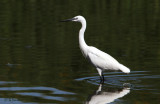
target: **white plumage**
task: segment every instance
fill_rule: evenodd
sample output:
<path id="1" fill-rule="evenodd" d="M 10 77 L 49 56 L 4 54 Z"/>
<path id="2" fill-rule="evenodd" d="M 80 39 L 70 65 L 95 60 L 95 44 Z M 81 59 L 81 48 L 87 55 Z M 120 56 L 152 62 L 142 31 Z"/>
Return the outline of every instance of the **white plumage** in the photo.
<path id="1" fill-rule="evenodd" d="M 63 22 L 68 21 L 72 21 L 79 22 L 83 25 L 82 26 L 79 32 L 79 42 L 80 48 L 83 54 L 96 68 L 100 76 L 101 80 L 102 83 L 104 81 L 103 72 L 105 70 L 120 70 L 125 73 L 130 73 L 130 69 L 123 65 L 118 62 L 118 61 L 108 54 L 92 46 L 88 46 L 85 42 L 84 37 L 84 33 L 86 29 L 86 21 L 84 17 L 82 16 L 76 16 L 76 17 L 69 19 L 61 21 Z"/>
<path id="2" fill-rule="evenodd" d="M 89 47 L 88 56 L 88 58 L 91 62 L 96 68 L 99 68 L 103 70 L 107 69 L 110 70 L 119 70 L 119 69 L 124 72 L 127 73 L 129 73 L 130 72 L 128 68 L 125 67 L 125 69 L 123 65 L 119 64 L 119 62 L 113 58 L 113 57 L 108 54 L 103 52 L 104 51 L 101 51 L 94 47 Z"/>

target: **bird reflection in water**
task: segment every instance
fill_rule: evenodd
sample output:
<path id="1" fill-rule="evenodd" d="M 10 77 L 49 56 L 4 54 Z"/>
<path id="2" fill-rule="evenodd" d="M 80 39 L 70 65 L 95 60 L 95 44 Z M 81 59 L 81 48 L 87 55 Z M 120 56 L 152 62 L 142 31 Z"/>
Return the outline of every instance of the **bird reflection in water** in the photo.
<path id="1" fill-rule="evenodd" d="M 100 83 L 98 90 L 96 90 L 96 92 L 88 98 L 85 104 L 107 104 L 113 102 L 113 101 L 126 95 L 130 92 L 130 89 L 128 85 L 128 87 L 126 86 L 123 88 L 108 88 L 105 90 L 101 90 L 103 89 L 103 85 L 101 84 Z"/>

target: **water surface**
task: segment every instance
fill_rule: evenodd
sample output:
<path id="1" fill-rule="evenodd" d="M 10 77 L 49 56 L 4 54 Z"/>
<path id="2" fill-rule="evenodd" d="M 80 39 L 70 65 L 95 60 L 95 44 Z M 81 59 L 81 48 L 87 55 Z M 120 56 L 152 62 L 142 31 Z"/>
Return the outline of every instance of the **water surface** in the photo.
<path id="1" fill-rule="evenodd" d="M 0 76 L 0 103 L 5 104 L 93 104 L 99 102 L 103 104 L 159 104 L 160 88 L 160 41 L 160 21 L 159 16 L 160 6 L 158 0 L 146 1 L 147 0 L 131 1 L 113 1 L 109 0 L 95 1 L 76 1 L 72 0 L 68 1 L 52 1 L 36 0 L 18 1 L 14 0 L 12 1 L 7 0 L 3 1 L 0 1 Z M 85 39 L 87 44 L 98 48 L 106 52 L 131 69 L 131 74 L 125 74 L 121 72 L 104 72 L 105 78 L 105 83 L 101 86 L 99 76 L 95 68 L 90 65 L 81 54 L 78 43 L 78 32 L 81 25 L 78 23 L 62 23 L 58 21 L 66 19 L 76 16 L 77 15 L 83 15 L 87 20 L 87 29 L 85 35 Z"/>

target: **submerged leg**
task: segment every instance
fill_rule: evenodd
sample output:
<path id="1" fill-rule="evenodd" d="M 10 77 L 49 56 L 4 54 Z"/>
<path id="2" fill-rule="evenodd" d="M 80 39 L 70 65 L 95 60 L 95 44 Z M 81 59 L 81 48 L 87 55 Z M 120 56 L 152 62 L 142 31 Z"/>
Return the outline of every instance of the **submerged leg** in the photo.
<path id="1" fill-rule="evenodd" d="M 104 78 L 103 73 L 101 69 L 97 68 L 97 70 L 100 76 L 100 81 L 101 79 L 100 83 L 104 83 Z"/>
<path id="2" fill-rule="evenodd" d="M 102 71 L 100 78 L 101 79 L 100 83 L 103 84 L 104 82 L 104 76 Z"/>

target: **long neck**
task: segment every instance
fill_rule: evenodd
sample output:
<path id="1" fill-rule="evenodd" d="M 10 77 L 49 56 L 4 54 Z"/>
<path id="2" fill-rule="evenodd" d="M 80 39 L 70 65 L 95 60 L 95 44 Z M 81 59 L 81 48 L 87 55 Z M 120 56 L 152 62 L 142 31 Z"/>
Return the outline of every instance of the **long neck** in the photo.
<path id="1" fill-rule="evenodd" d="M 79 32 L 79 42 L 80 48 L 84 56 L 87 56 L 87 51 L 86 53 L 88 45 L 85 43 L 84 37 L 84 33 L 86 29 L 86 21 L 85 20 L 81 22 L 82 26 Z"/>

